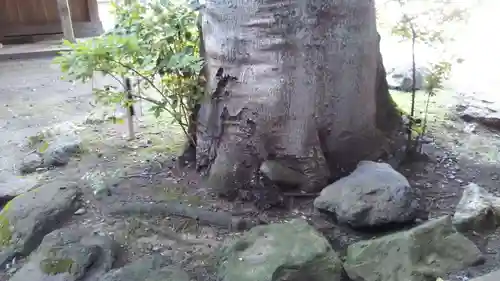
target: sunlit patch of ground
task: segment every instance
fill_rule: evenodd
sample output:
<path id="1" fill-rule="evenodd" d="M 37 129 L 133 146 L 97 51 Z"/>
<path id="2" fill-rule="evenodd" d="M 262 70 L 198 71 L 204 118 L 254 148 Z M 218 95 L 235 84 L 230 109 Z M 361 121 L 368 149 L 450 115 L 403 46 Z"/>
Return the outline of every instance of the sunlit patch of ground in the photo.
<path id="1" fill-rule="evenodd" d="M 455 92 L 448 90 L 439 92 L 438 94 L 430 99 L 427 118 L 429 134 L 435 139 L 436 144 L 452 151 L 458 155 L 476 161 L 484 163 L 495 163 L 500 161 L 500 153 L 498 147 L 500 147 L 500 136 L 498 132 L 484 128 L 483 126 L 474 124 L 469 124 L 460 119 L 455 110 L 456 104 L 460 102 Z M 391 93 L 394 100 L 400 108 L 409 113 L 411 108 L 412 93 L 393 91 Z M 419 91 L 416 95 L 415 104 L 415 116 L 424 119 L 424 114 L 427 101 L 427 94 Z"/>
<path id="2" fill-rule="evenodd" d="M 118 121 L 106 117 L 114 115 L 114 110 L 109 109 L 106 114 L 106 110 L 101 110 L 101 124 L 89 125 L 80 134 L 87 148 L 92 151 L 102 154 L 103 150 L 119 148 L 124 154 L 120 155 L 122 157 L 126 154 L 132 157 L 140 159 L 148 159 L 157 155 L 165 156 L 170 155 L 174 156 L 181 154 L 185 141 L 185 137 L 183 132 L 179 125 L 175 123 L 169 114 L 165 112 L 157 118 L 152 112 L 148 111 L 149 106 L 145 101 L 142 106 L 142 114 L 134 119 L 135 140 L 128 141 L 129 135 L 126 120 L 123 116 L 119 116 Z M 137 112 L 141 111 L 140 107 L 136 105 Z"/>

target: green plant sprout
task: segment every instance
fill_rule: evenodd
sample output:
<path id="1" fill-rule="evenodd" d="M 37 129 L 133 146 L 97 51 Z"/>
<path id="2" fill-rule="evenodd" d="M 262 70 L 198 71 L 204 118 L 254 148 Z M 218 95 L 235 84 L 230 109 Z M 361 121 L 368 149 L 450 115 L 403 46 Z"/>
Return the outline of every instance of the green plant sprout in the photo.
<path id="1" fill-rule="evenodd" d="M 465 9 L 452 6 L 451 0 L 428 1 L 390 0 L 390 2 L 396 1 L 402 11 L 402 15 L 400 19 L 392 28 L 392 34 L 397 36 L 406 41 L 411 41 L 412 69 L 412 87 L 411 108 L 409 113 L 407 148 L 407 153 L 421 152 L 421 137 L 427 133 L 428 114 L 429 106 L 432 97 L 436 95 L 439 90 L 443 89 L 445 81 L 448 79 L 452 69 L 453 62 L 462 63 L 463 59 L 458 59 L 452 55 L 447 55 L 446 47 L 449 42 L 453 40 L 452 37 L 447 36 L 448 30 L 455 24 L 461 21 L 464 21 L 467 15 Z M 424 112 L 423 121 L 418 122 L 415 116 L 416 82 L 416 43 L 422 43 L 431 47 L 442 54 L 443 60 L 430 64 L 429 72 L 425 74 L 424 85 L 424 91 L 427 96 Z M 412 132 L 417 132 L 417 137 L 413 139 Z M 414 128 L 417 124 L 420 128 Z"/>

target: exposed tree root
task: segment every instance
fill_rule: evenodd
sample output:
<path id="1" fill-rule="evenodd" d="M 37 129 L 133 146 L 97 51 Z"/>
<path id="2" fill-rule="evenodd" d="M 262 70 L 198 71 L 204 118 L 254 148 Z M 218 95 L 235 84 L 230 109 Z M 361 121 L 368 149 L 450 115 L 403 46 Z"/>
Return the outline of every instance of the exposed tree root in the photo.
<path id="1" fill-rule="evenodd" d="M 111 215 L 139 215 L 162 216 L 176 216 L 194 219 L 203 224 L 226 228 L 232 231 L 243 231 L 262 223 L 253 221 L 249 219 L 236 217 L 227 212 L 217 212 L 188 206 L 179 202 L 151 202 L 153 203 L 141 202 L 131 203 L 127 202 L 117 207 L 113 207 L 109 213 Z"/>
<path id="2" fill-rule="evenodd" d="M 164 229 L 153 225 L 145 221 L 139 220 L 138 221 L 139 223 L 152 230 L 160 235 L 172 240 L 176 241 L 182 244 L 193 245 L 205 245 L 216 246 L 217 242 L 217 241 L 205 239 L 187 239 L 182 237 L 178 233 L 173 230 L 169 228 Z"/>

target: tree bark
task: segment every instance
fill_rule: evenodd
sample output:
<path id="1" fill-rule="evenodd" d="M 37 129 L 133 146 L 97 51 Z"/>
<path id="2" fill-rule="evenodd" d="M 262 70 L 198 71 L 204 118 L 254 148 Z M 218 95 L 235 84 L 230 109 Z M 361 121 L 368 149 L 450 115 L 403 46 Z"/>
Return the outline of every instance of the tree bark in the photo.
<path id="1" fill-rule="evenodd" d="M 57 0 L 57 4 L 60 18 L 64 37 L 67 40 L 73 43 L 77 41 L 75 37 L 72 23 L 70 7 L 68 1 L 69 0 Z"/>
<path id="2" fill-rule="evenodd" d="M 400 118 L 390 98 L 385 79 L 385 72 L 380 54 L 374 4 L 374 0 L 292 0 L 288 1 L 268 0 L 259 1 L 243 0 L 207 0 L 204 15 L 203 28 L 208 78 L 207 87 L 213 91 L 221 80 L 215 76 L 222 67 L 223 73 L 238 78 L 228 82 L 219 95 L 207 98 L 201 106 L 198 117 L 197 140 L 197 165 L 208 172 L 208 186 L 218 191 L 222 195 L 232 195 L 240 188 L 251 184 L 253 176 L 263 161 L 272 158 L 305 175 L 308 180 L 299 187 L 306 191 L 317 191 L 333 180 L 352 170 L 360 160 L 377 158 L 392 131 L 396 128 Z"/>

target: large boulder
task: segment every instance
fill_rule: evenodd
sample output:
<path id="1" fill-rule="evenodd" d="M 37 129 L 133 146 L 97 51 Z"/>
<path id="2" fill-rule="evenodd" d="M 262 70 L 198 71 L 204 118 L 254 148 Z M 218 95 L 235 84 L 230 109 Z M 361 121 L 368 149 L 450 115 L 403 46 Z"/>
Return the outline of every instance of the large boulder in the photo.
<path id="1" fill-rule="evenodd" d="M 255 227 L 236 240 L 231 240 L 220 248 L 217 257 L 217 273 L 219 280 L 230 281 L 265 281 L 288 280 L 333 281 L 339 281 L 343 272 L 342 264 L 339 258 L 326 239 L 304 220 L 300 219 L 295 219 L 286 223 L 279 223 Z"/>
<path id="2" fill-rule="evenodd" d="M 413 221 L 417 216 L 419 212 L 419 206 L 416 192 L 410 185 L 406 178 L 386 163 L 380 163 L 369 161 L 361 161 L 353 172 L 349 175 L 337 181 L 323 189 L 319 196 L 314 201 L 314 206 L 321 210 L 335 214 L 337 220 L 341 223 L 346 223 L 356 228 L 373 227 L 396 223 L 401 223 Z"/>
<path id="3" fill-rule="evenodd" d="M 478 185 L 471 182 L 464 190 L 461 199 L 458 204 L 453 218 L 453 222 L 457 229 L 464 232 L 471 231 L 480 232 L 494 230 L 498 225 L 500 221 L 500 198 L 494 196 Z"/>
<path id="4" fill-rule="evenodd" d="M 347 250 L 347 255 L 344 267 L 351 280 L 364 281 L 397 280 L 414 281 L 424 281 L 433 280 L 449 272 L 463 269 L 479 262 L 482 258 L 481 252 L 472 241 L 456 231 L 449 216 L 445 216 L 428 222 L 410 230 L 401 232 L 375 239 L 356 243 L 349 246 Z"/>
<path id="5" fill-rule="evenodd" d="M 157 254 L 140 259 L 121 268 L 111 271 L 97 279 L 99 281 L 177 281 L 189 281 L 190 279 L 186 272 L 175 266 L 171 265 L 172 261 L 165 257 L 158 254 Z"/>
<path id="6" fill-rule="evenodd" d="M 95 280 L 112 268 L 118 247 L 111 237 L 91 232 L 81 229 L 69 230 L 71 229 L 63 229 L 52 232 L 46 236 L 37 250 L 31 255 L 27 264 L 10 279 L 10 281 L 57 281 L 62 280 L 66 281 Z"/>
<path id="7" fill-rule="evenodd" d="M 401 65 L 388 69 L 386 78 L 390 89 L 394 89 L 408 92 L 412 90 L 413 84 L 413 68 L 411 64 L 407 64 L 405 65 Z M 415 90 L 422 90 L 426 85 L 426 76 L 430 73 L 428 68 L 421 66 L 417 66 L 415 70 Z"/>
<path id="8" fill-rule="evenodd" d="M 45 235 L 60 227 L 78 209 L 80 192 L 76 184 L 52 182 L 18 196 L 5 205 L 3 209 L 0 213 L 0 266 L 2 266 L 16 255 L 26 256 L 35 250 Z"/>

